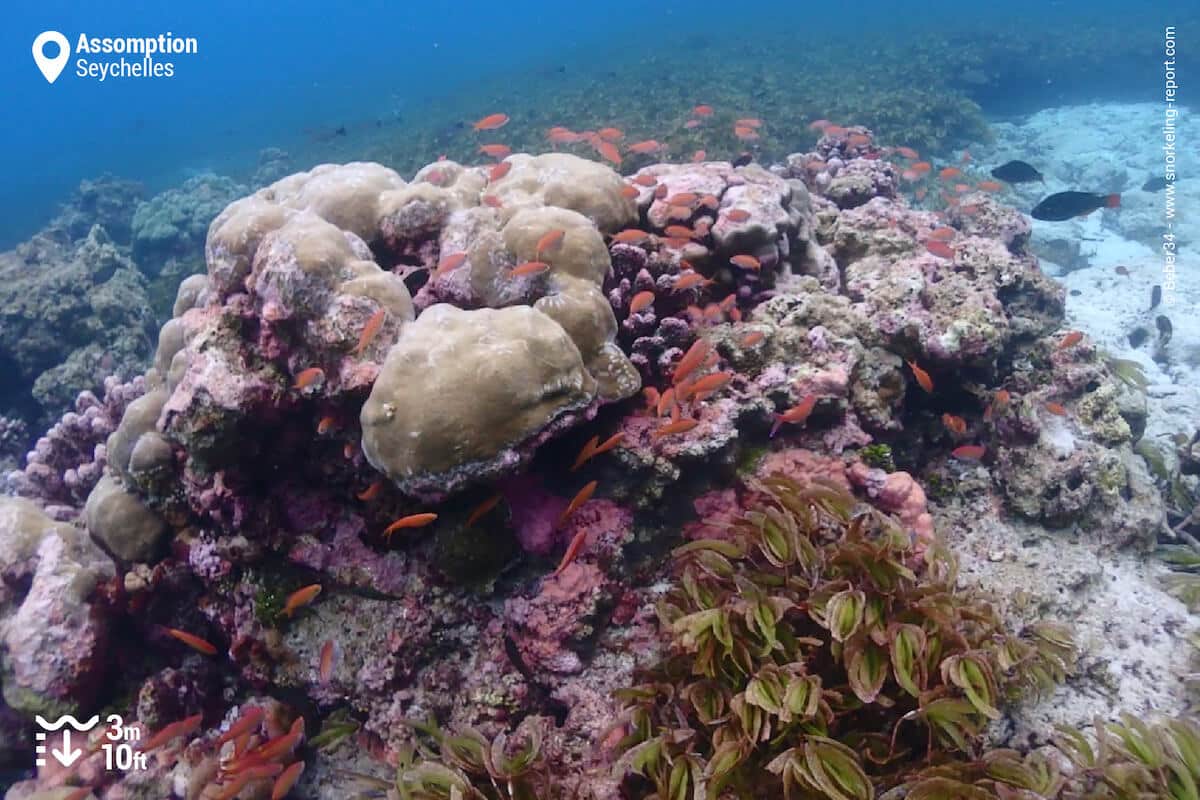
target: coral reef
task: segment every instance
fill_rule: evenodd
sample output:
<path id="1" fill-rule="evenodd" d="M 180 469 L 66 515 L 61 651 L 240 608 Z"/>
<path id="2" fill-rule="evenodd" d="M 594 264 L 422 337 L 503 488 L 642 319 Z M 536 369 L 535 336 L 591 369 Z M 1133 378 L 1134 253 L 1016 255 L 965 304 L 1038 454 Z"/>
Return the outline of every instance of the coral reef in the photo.
<path id="1" fill-rule="evenodd" d="M 145 376 L 81 399 L 7 480 L 25 499 L 5 499 L 0 522 L 12 530 L 11 601 L 0 614 L 6 637 L 39 608 L 62 622 L 8 643 L 4 694 L 11 709 L 115 707 L 154 734 L 154 767 L 143 775 L 38 773 L 14 792 L 87 785 L 106 796 L 265 796 L 304 765 L 295 796 L 350 796 L 350 783 L 412 797 L 664 797 L 698 786 L 743 796 L 799 785 L 814 796 L 870 797 L 897 786 L 930 798 L 942 779 L 1000 794 L 1022 781 L 981 773 L 973 755 L 991 721 L 992 762 L 1035 772 L 1052 724 L 1087 725 L 1107 679 L 1139 715 L 1180 697 L 1166 624 L 1146 640 L 1155 689 L 1135 694 L 1131 654 L 1106 654 L 1095 614 L 1120 598 L 1085 566 L 1101 549 L 1141 544 L 1163 518 L 1162 504 L 1134 448 L 1146 425 L 1140 390 L 1083 335 L 1063 332 L 1063 290 L 1038 269 L 1021 216 L 982 195 L 973 215 L 913 209 L 897 191 L 899 167 L 867 127 L 827 130 L 814 149 L 771 168 L 715 160 L 672 165 L 638 152 L 628 175 L 566 153 L 508 155 L 487 167 L 439 159 L 407 179 L 376 163 L 328 164 L 283 178 L 223 208 L 207 231 L 204 273 L 182 281 Z M 1032 589 L 1042 604 L 1022 605 L 1007 582 L 1036 568 L 1018 555 L 1036 527 L 1038 548 L 1062 548 L 1064 568 Z M 150 234 L 185 198 L 167 194 L 144 206 L 133 229 L 136 250 L 170 238 Z M 1041 608 L 1081 622 L 1080 674 L 1066 680 L 1076 647 L 1063 629 L 1039 622 Z M 180 254 L 193 244 L 203 203 L 179 217 Z M 1053 595 L 1073 580 L 1090 586 L 1092 610 Z M 62 636 L 76 637 L 58 661 L 35 650 Z M 105 649 L 117 633 L 145 643 L 136 654 Z M 1056 690 L 1054 713 L 1017 700 Z M 1123 550 L 1116 574 L 1133 583 L 1132 550 Z"/>

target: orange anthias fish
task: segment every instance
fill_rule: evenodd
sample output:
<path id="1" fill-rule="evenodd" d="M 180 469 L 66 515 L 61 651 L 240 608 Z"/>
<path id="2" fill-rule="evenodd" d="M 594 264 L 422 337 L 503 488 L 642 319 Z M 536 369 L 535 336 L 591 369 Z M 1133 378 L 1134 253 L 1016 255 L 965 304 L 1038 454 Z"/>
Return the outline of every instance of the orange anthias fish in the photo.
<path id="1" fill-rule="evenodd" d="M 979 190 L 987 192 L 998 192 L 1002 190 L 1003 186 L 999 182 L 987 180 L 979 182 L 976 186 Z"/>
<path id="2" fill-rule="evenodd" d="M 517 266 L 510 271 L 509 277 L 518 277 L 541 274 L 549 270 L 550 266 L 548 263 L 540 261 L 529 261 Z"/>
<path id="3" fill-rule="evenodd" d="M 539 259 L 543 253 L 556 250 L 562 245 L 565 235 L 565 230 L 561 229 L 554 229 L 541 236 L 537 242 L 535 248 L 536 253 Z"/>
<path id="4" fill-rule="evenodd" d="M 927 251 L 940 258 L 947 259 L 953 259 L 955 255 L 953 247 L 943 241 L 939 241 L 931 238 L 924 243 Z"/>
<path id="5" fill-rule="evenodd" d="M 932 166 L 930 162 L 921 161 L 914 163 L 910 166 L 910 169 L 919 175 L 927 174 L 932 170 Z"/>
<path id="6" fill-rule="evenodd" d="M 902 157 L 906 159 L 915 161 L 915 160 L 919 159 L 919 153 L 911 147 L 904 146 L 896 147 L 896 152 Z"/>
<path id="7" fill-rule="evenodd" d="M 1067 410 L 1062 404 L 1052 401 L 1047 401 L 1044 406 L 1049 413 L 1059 416 L 1067 416 Z"/>
<path id="8" fill-rule="evenodd" d="M 712 105 L 702 104 L 696 106 L 692 109 L 692 113 L 697 116 L 711 116 L 714 110 Z"/>
<path id="9" fill-rule="evenodd" d="M 719 390 L 729 384 L 734 376 L 734 372 L 724 371 L 707 375 L 695 381 L 691 386 L 692 395 L 697 395 L 703 393 L 711 393 Z"/>
<path id="10" fill-rule="evenodd" d="M 326 640 L 322 646 L 319 655 L 318 673 L 321 684 L 327 684 L 333 675 L 335 651 L 335 644 L 333 640 Z"/>
<path id="11" fill-rule="evenodd" d="M 357 498 L 362 501 L 369 501 L 375 499 L 381 492 L 384 483 L 380 480 L 376 480 L 364 490 L 356 494 Z"/>
<path id="12" fill-rule="evenodd" d="M 628 185 L 623 185 L 620 191 L 622 197 L 629 199 L 635 199 L 641 194 L 636 187 Z"/>
<path id="13" fill-rule="evenodd" d="M 707 155 L 706 150 L 701 149 L 694 152 L 691 158 L 691 163 L 698 163 L 702 162 L 706 159 Z"/>
<path id="14" fill-rule="evenodd" d="M 630 145 L 628 149 L 634 153 L 646 155 L 657 153 L 661 150 L 662 145 L 655 140 L 645 140 Z"/>
<path id="15" fill-rule="evenodd" d="M 364 351 L 370 344 L 384 324 L 387 316 L 386 310 L 381 308 L 372 314 L 365 325 L 360 335 L 358 342 L 354 351 L 355 356 L 361 356 Z"/>
<path id="16" fill-rule="evenodd" d="M 691 227 L 675 224 L 667 226 L 664 231 L 669 238 L 673 238 L 690 239 L 694 237 L 695 232 Z"/>
<path id="17" fill-rule="evenodd" d="M 265 715 L 264 709 L 260 706 L 250 706 L 244 710 L 235 722 L 231 724 L 228 730 L 217 738 L 214 743 L 214 747 L 218 749 L 226 742 L 235 740 L 243 734 L 255 729 L 261 722 Z"/>
<path id="18" fill-rule="evenodd" d="M 467 257 L 467 252 L 455 252 L 445 256 L 440 260 L 434 273 L 435 278 L 456 269 L 464 263 Z"/>
<path id="19" fill-rule="evenodd" d="M 679 419 L 663 425 L 653 431 L 652 436 L 656 438 L 688 432 L 695 428 L 700 423 L 694 419 L 687 418 L 683 419 Z"/>
<path id="20" fill-rule="evenodd" d="M 408 515 L 400 518 L 392 523 L 384 529 L 383 534 L 385 538 L 390 536 L 397 531 L 403 529 L 409 529 L 423 527 L 428 525 L 435 521 L 439 516 L 435 513 L 429 513 L 427 512 Z"/>
<path id="21" fill-rule="evenodd" d="M 309 367 L 298 374 L 293 385 L 294 389 L 302 390 L 312 385 L 319 380 L 324 379 L 324 371 L 319 367 Z"/>
<path id="22" fill-rule="evenodd" d="M 467 519 L 466 524 L 468 527 L 473 525 L 499 504 L 503 497 L 503 493 L 496 493 L 478 505 L 472 512 Z"/>
<path id="23" fill-rule="evenodd" d="M 623 160 L 616 145 L 609 141 L 600 140 L 596 143 L 595 148 L 599 155 L 614 165 L 620 166 Z"/>
<path id="24" fill-rule="evenodd" d="M 734 133 L 737 138 L 744 141 L 751 141 L 759 139 L 759 135 L 755 129 L 751 127 L 738 125 L 734 127 Z"/>
<path id="25" fill-rule="evenodd" d="M 699 198 L 698 194 L 691 192 L 683 192 L 672 195 L 666 202 L 672 206 L 691 206 L 695 204 Z"/>
<path id="26" fill-rule="evenodd" d="M 676 365 L 673 376 L 673 383 L 677 385 L 704 362 L 712 350 L 712 346 L 707 339 L 699 338 L 693 344 Z"/>
<path id="27" fill-rule="evenodd" d="M 761 331 L 753 331 L 743 336 L 739 341 L 739 346 L 746 348 L 751 347 L 761 342 L 765 337 L 765 333 Z"/>
<path id="28" fill-rule="evenodd" d="M 138 746 L 139 750 L 145 752 L 156 749 L 181 736 L 187 736 L 198 730 L 203 718 L 202 713 L 168 724 L 148 739 L 141 741 Z"/>
<path id="29" fill-rule="evenodd" d="M 488 175 L 489 181 L 493 182 L 498 181 L 507 175 L 512 170 L 512 162 L 508 161 L 503 161 L 490 168 Z"/>
<path id="30" fill-rule="evenodd" d="M 658 181 L 654 176 L 646 173 L 641 173 L 633 178 L 633 182 L 641 186 L 649 188 L 657 185 Z"/>
<path id="31" fill-rule="evenodd" d="M 621 129 L 614 127 L 607 127 L 599 129 L 598 134 L 599 138 L 606 141 L 613 142 L 619 141 L 624 138 L 624 133 Z"/>
<path id="32" fill-rule="evenodd" d="M 963 445 L 952 450 L 951 455 L 955 458 L 962 460 L 978 461 L 982 459 L 986 451 L 985 447 L 981 445 Z"/>
<path id="33" fill-rule="evenodd" d="M 561 574 L 577 557 L 587 537 L 587 528 L 583 527 L 572 538 L 558 566 L 551 577 L 555 577 Z"/>
<path id="34" fill-rule="evenodd" d="M 962 174 L 961 170 L 955 167 L 947 167 L 940 170 L 938 174 L 940 179 L 944 181 L 947 181 L 959 176 Z"/>
<path id="35" fill-rule="evenodd" d="M 599 442 L 598 434 L 588 440 L 583 447 L 569 470 L 574 472 L 594 455 L 597 446 Z"/>
<path id="36" fill-rule="evenodd" d="M 297 761 L 285 769 L 275 780 L 271 790 L 270 800 L 285 800 L 288 794 L 301 776 L 305 768 L 305 761 Z"/>
<path id="37" fill-rule="evenodd" d="M 631 300 L 629 310 L 631 314 L 635 314 L 652 305 L 656 297 L 653 291 L 644 291 L 635 295 Z"/>
<path id="38" fill-rule="evenodd" d="M 933 230 L 930 234 L 930 238 L 939 241 L 948 241 L 954 238 L 957 233 L 956 229 L 947 226 L 943 226 Z"/>
<path id="39" fill-rule="evenodd" d="M 597 487 L 599 481 L 593 480 L 584 485 L 570 502 L 558 519 L 556 527 L 561 526 L 570 516 L 587 502 L 591 498 Z"/>
<path id="40" fill-rule="evenodd" d="M 473 128 L 477 131 L 494 130 L 502 127 L 509 122 L 509 116 L 503 113 L 495 113 L 484 117 L 474 123 Z"/>
<path id="41" fill-rule="evenodd" d="M 676 391 L 672 386 L 662 393 L 657 400 L 656 409 L 657 416 L 662 417 L 669 411 L 673 411 L 676 407 L 675 403 Z"/>
<path id="42" fill-rule="evenodd" d="M 501 159 L 511 155 L 512 151 L 510 146 L 503 144 L 484 144 L 479 147 L 479 152 L 488 156 Z"/>
<path id="43" fill-rule="evenodd" d="M 611 238 L 612 243 L 631 244 L 640 244 L 648 240 L 652 234 L 639 229 L 631 228 L 620 231 Z"/>
<path id="44" fill-rule="evenodd" d="M 934 389 L 934 383 L 928 372 L 923 369 L 913 361 L 910 360 L 906 362 L 910 368 L 919 386 L 927 393 L 933 394 Z"/>
<path id="45" fill-rule="evenodd" d="M 594 448 L 592 455 L 593 457 L 610 451 L 619 446 L 624 439 L 624 432 L 617 432 Z"/>
<path id="46" fill-rule="evenodd" d="M 730 260 L 731 263 L 742 268 L 757 271 L 761 269 L 761 262 L 755 257 L 750 255 L 742 254 L 734 256 Z"/>
<path id="47" fill-rule="evenodd" d="M 337 421 L 335 417 L 331 416 L 325 416 L 320 419 L 317 428 L 318 435 L 325 435 L 334 429 L 337 425 Z"/>
<path id="48" fill-rule="evenodd" d="M 734 208 L 729 210 L 725 213 L 725 217 L 732 222 L 739 223 L 744 222 L 750 219 L 751 215 L 748 210 L 739 208 Z"/>
<path id="49" fill-rule="evenodd" d="M 207 641 L 188 632 L 173 628 L 166 628 L 165 632 L 172 637 L 206 656 L 212 656 L 216 655 L 218 651 L 216 647 Z"/>
<path id="50" fill-rule="evenodd" d="M 285 603 L 282 613 L 288 618 L 292 617 L 297 610 L 312 603 L 315 598 L 321 593 L 323 587 L 319 584 L 311 584 L 293 592 L 287 597 Z"/>
<path id="51" fill-rule="evenodd" d="M 957 435 L 965 435 L 967 428 L 965 420 L 961 417 L 947 413 L 942 414 L 942 422 L 948 430 Z"/>
<path id="52" fill-rule="evenodd" d="M 809 417 L 815 406 L 818 398 L 814 395 L 808 395 L 801 402 L 782 413 L 774 414 L 775 421 L 770 431 L 769 438 L 773 438 L 783 424 L 795 424 L 802 423 Z"/>
<path id="53" fill-rule="evenodd" d="M 675 290 L 685 290 L 709 282 L 702 274 L 693 272 L 685 272 L 673 283 L 672 288 Z"/>
<path id="54" fill-rule="evenodd" d="M 1083 333 L 1079 331 L 1070 331 L 1059 344 L 1057 349 L 1065 349 L 1073 346 L 1079 343 L 1083 337 Z"/>

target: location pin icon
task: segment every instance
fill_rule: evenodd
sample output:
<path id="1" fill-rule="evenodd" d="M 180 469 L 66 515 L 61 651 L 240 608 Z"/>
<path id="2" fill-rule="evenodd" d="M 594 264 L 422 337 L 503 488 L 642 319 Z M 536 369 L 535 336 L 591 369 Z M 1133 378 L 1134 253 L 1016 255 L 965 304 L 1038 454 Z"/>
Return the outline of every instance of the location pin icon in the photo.
<path id="1" fill-rule="evenodd" d="M 68 40 L 62 33 L 55 31 L 45 31 L 36 37 L 32 46 L 33 57 L 37 66 L 47 81 L 52 84 L 60 75 L 70 57 L 70 48 Z M 55 43 L 58 47 L 58 54 L 52 58 L 45 55 L 44 50 L 45 45 L 51 42 Z"/>

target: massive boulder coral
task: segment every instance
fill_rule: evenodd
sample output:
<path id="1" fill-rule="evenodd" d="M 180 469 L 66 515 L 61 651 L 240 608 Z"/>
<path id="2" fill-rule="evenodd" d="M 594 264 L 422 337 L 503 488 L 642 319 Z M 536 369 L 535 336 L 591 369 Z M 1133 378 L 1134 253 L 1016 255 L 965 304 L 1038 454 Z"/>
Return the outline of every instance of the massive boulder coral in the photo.
<path id="1" fill-rule="evenodd" d="M 89 600 L 98 584 L 113 577 L 112 563 L 78 528 L 49 519 L 31 500 L 0 496 L 0 643 L 4 644 L 0 667 L 5 704 L 26 714 L 40 713 L 52 718 L 88 707 L 95 698 L 107 667 L 109 621 L 103 613 L 97 613 Z"/>

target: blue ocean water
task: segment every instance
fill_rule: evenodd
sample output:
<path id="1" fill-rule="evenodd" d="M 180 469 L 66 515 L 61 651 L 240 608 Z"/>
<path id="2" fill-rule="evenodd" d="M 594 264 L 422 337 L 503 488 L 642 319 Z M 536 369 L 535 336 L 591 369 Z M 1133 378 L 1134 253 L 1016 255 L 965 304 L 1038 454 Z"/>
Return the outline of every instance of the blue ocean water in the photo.
<path id="1" fill-rule="evenodd" d="M 524 75 L 559 72 L 565 81 L 602 85 L 613 68 L 642 62 L 638 80 L 623 86 L 595 86 L 620 95 L 632 110 L 645 100 L 644 89 L 665 80 L 688 88 L 690 66 L 735 70 L 761 68 L 782 82 L 804 82 L 804 71 L 789 72 L 788 64 L 817 48 L 844 59 L 845 80 L 852 81 L 880 38 L 911 48 L 916 63 L 925 43 L 947 37 L 966 54 L 1000 30 L 1014 35 L 1013 68 L 1019 74 L 1021 36 L 1062 36 L 1063 46 L 1088 47 L 1073 37 L 1081 24 L 1114 31 L 1145 44 L 1146 58 L 1091 71 L 1096 84 L 1115 92 L 1123 82 L 1131 95 L 1153 91 L 1160 27 L 1187 10 L 1167 3 L 1138 3 L 1135 10 L 1120 2 L 897 3 L 874 0 L 847 5 L 781 2 L 750 3 L 611 0 L 602 3 L 547 0 L 434 2 L 278 3 L 232 1 L 89 3 L 49 0 L 6 4 L 0 38 L 6 119 L 0 141 L 6 167 L 0 198 L 0 246 L 10 246 L 40 227 L 79 180 L 107 172 L 144 182 L 151 191 L 177 183 L 194 171 L 250 169 L 256 151 L 272 145 L 292 150 L 357 121 L 462 124 L 447 113 L 452 101 L 490 81 L 520 93 Z M 123 78 L 100 82 L 74 75 L 74 58 L 53 86 L 42 79 L 31 58 L 30 43 L 42 30 L 59 30 L 74 44 L 78 36 L 193 36 L 199 53 L 179 58 L 170 79 Z M 996 113 L 1020 110 L 1088 87 L 1056 83 L 1054 74 L 1025 76 L 1016 95 L 1007 86 L 979 87 L 979 96 Z M 695 102 L 702 102 L 713 88 L 711 79 L 693 84 Z M 785 110 L 766 106 L 753 111 L 769 118 Z M 526 99 L 536 107 L 540 88 L 530 85 Z M 297 163 L 322 157 L 318 146 Z M 481 95 L 478 113 L 491 111 Z"/>

